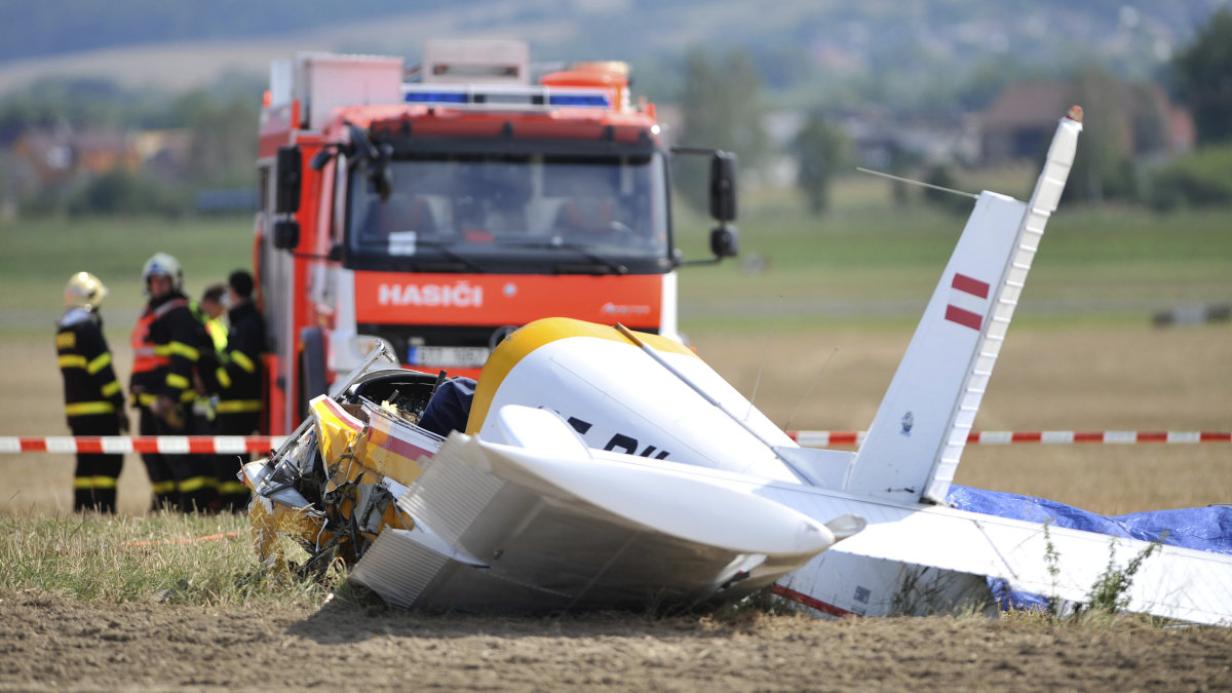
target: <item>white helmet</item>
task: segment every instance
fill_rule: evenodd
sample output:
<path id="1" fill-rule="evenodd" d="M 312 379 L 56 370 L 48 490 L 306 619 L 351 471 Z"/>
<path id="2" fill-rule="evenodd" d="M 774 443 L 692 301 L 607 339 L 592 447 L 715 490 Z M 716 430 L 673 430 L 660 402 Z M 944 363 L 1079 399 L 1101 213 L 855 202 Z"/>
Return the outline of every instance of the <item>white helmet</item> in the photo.
<path id="1" fill-rule="evenodd" d="M 147 260 L 143 268 L 142 275 L 143 285 L 148 289 L 150 277 L 158 275 L 170 277 L 174 290 L 181 290 L 183 277 L 181 266 L 175 258 L 167 253 L 159 252 Z"/>
<path id="2" fill-rule="evenodd" d="M 64 290 L 64 299 L 66 307 L 96 308 L 106 296 L 109 291 L 95 275 L 82 271 L 71 276 Z"/>

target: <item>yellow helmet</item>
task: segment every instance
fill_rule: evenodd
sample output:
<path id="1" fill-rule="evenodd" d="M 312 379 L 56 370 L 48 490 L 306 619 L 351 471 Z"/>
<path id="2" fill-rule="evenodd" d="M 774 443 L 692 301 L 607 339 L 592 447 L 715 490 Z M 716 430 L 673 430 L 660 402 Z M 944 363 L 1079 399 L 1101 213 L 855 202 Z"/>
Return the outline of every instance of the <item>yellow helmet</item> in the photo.
<path id="1" fill-rule="evenodd" d="M 69 280 L 64 291 L 64 298 L 66 307 L 76 307 L 95 308 L 101 303 L 108 293 L 107 289 L 95 275 L 84 271 L 74 274 Z"/>

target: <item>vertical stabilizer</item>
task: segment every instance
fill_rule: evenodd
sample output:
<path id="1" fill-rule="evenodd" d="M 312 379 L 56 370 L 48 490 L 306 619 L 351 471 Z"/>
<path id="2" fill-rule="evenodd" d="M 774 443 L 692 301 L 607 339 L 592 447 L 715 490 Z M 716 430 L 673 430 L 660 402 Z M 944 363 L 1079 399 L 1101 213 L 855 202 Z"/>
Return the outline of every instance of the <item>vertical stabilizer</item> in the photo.
<path id="1" fill-rule="evenodd" d="M 1081 111 L 1075 107 L 1059 124 L 1036 187 L 1028 204 L 988 191 L 981 194 L 874 419 L 867 436 L 849 470 L 845 487 L 850 492 L 912 502 L 921 499 L 944 502 L 1047 222 L 1058 203 L 1073 161 L 1081 125 Z"/>

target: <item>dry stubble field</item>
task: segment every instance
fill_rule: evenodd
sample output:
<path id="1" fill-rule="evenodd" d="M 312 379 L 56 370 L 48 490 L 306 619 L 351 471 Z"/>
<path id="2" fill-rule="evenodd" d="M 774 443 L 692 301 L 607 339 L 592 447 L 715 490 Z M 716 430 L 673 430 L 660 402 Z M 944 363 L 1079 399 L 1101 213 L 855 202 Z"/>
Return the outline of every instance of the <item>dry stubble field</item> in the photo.
<path id="1" fill-rule="evenodd" d="M 0 689 L 320 686 L 383 689 L 407 687 L 533 690 L 581 686 L 614 690 L 826 690 L 860 688 L 910 689 L 923 684 L 961 689 L 1145 688 L 1208 690 L 1232 687 L 1232 631 L 1165 627 L 1139 621 L 1064 623 L 1035 618 L 940 617 L 837 622 L 759 613 L 662 618 L 612 614 L 535 619 L 413 615 L 341 598 L 318 609 L 314 603 L 235 605 L 160 604 L 157 595 L 119 605 L 37 590 L 0 590 Z M 1017 330 L 1008 344 L 978 424 L 985 428 L 1163 428 L 1227 430 L 1232 402 L 1232 329 L 1212 328 L 1166 331 L 1119 328 Z M 1232 496 L 1232 446 L 969 447 L 960 480 L 971 485 L 1049 496 L 1109 513 L 1229 501 Z M 698 348 L 746 394 L 757 384 L 757 401 L 774 419 L 799 428 L 859 428 L 869 420 L 909 335 L 900 330 L 788 332 L 768 337 L 695 333 Z M 25 367 L 10 370 L 3 391 L 32 394 L 0 400 L 0 434 L 59 431 L 57 377 L 44 338 L 5 339 L 2 360 Z M 16 516 L 66 512 L 71 460 L 52 456 L 0 457 L 6 480 L 0 513 Z M 128 459 L 121 488 L 123 512 L 140 514 L 147 487 L 138 459 Z M 230 551 L 246 551 L 240 538 Z"/>
<path id="2" fill-rule="evenodd" d="M 976 426 L 991 430 L 1229 430 L 1232 417 L 1232 328 L 1206 327 L 1169 330 L 1118 326 L 1113 327 L 1012 329 Z M 859 430 L 868 424 L 910 335 L 907 331 L 885 328 L 862 330 L 848 328 L 831 331 L 786 331 L 778 334 L 699 332 L 691 335 L 704 357 L 747 396 L 756 391 L 756 403 L 774 420 L 795 429 Z M 1108 514 L 1232 502 L 1232 446 L 1227 444 L 1106 446 L 969 446 L 960 469 L 959 482 L 983 488 L 1045 496 Z M 66 434 L 60 413 L 60 386 L 48 336 L 12 336 L 0 341 L 0 362 L 15 365 L 5 369 L 0 392 L 21 394 L 0 397 L 0 435 Z M 0 471 L 7 481 L 0 497 L 0 512 L 66 512 L 70 506 L 71 457 L 48 455 L 0 456 Z M 121 479 L 121 509 L 138 515 L 147 508 L 147 486 L 139 458 L 130 456 Z M 126 344 L 112 343 L 123 378 L 129 361 Z"/>

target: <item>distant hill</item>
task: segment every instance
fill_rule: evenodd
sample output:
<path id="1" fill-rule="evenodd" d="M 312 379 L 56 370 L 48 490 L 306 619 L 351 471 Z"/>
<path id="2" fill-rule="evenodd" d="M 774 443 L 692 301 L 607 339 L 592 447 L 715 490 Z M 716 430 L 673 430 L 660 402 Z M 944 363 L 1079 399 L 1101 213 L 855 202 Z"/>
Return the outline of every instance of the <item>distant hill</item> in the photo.
<path id="1" fill-rule="evenodd" d="M 409 4 L 404 0 L 349 0 L 345 3 L 317 3 L 298 0 L 172 0 L 56 0 L 52 2 L 30 2 L 26 0 L 4 0 L 0 5 L 0 61 L 84 52 L 99 49 L 178 41 L 233 39 L 272 35 L 359 21 L 406 12 Z M 451 4 L 440 0 L 415 0 L 415 11 L 429 11 Z"/>
<path id="2" fill-rule="evenodd" d="M 613 58 L 634 62 L 640 90 L 659 95 L 675 93 L 680 58 L 690 48 L 726 50 L 737 46 L 752 53 L 769 87 L 783 99 L 799 102 L 828 98 L 923 100 L 952 97 L 953 83 L 1004 78 L 1007 72 L 1047 71 L 1088 62 L 1100 63 L 1127 77 L 1150 77 L 1225 0 L 1175 0 L 1129 5 L 1121 0 L 934 0 L 866 0 L 858 4 L 832 0 L 777 0 L 771 4 L 734 0 L 477 0 L 348 0 L 347 4 L 275 0 L 107 0 L 59 0 L 52 2 L 0 0 L 0 93 L 49 75 L 106 77 L 130 84 L 150 84 L 182 88 L 207 82 L 226 71 L 264 71 L 270 59 L 304 48 L 415 55 L 425 39 L 436 37 L 491 36 L 527 38 L 537 60 Z"/>

